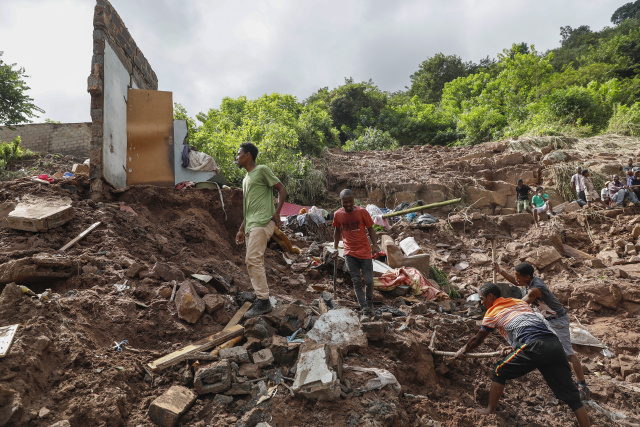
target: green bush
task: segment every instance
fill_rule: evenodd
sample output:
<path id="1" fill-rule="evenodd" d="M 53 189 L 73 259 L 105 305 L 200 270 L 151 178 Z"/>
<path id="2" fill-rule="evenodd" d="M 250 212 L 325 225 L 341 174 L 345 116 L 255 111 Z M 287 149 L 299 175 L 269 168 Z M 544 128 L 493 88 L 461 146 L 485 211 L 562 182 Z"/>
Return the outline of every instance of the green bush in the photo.
<path id="1" fill-rule="evenodd" d="M 389 132 L 370 127 L 365 130 L 364 134 L 354 141 L 354 140 L 347 141 L 343 148 L 346 151 L 386 150 L 396 149 L 399 145 L 397 141 L 389 134 Z"/>
<path id="2" fill-rule="evenodd" d="M 608 124 L 607 133 L 613 133 L 621 135 L 640 136 L 640 103 L 636 102 L 630 107 L 623 105 L 618 105 L 614 107 L 614 112 Z"/>

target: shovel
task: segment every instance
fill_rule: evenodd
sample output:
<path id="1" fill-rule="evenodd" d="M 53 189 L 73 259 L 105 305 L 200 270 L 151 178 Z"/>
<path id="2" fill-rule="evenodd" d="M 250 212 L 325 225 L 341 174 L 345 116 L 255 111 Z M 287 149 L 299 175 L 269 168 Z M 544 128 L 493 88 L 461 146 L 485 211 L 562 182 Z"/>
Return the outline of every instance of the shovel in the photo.
<path id="1" fill-rule="evenodd" d="M 496 272 L 493 266 L 496 262 L 495 249 L 495 242 L 497 239 L 514 240 L 514 239 L 508 236 L 501 235 L 497 234 L 484 234 L 479 236 L 481 238 L 485 238 L 491 240 L 492 262 L 493 284 L 497 283 L 496 280 Z"/>

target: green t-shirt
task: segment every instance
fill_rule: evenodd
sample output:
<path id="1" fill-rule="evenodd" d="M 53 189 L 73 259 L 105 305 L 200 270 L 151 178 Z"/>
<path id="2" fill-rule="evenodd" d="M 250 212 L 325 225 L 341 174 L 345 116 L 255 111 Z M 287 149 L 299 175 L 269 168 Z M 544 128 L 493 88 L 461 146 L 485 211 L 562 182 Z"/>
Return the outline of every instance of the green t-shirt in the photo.
<path id="1" fill-rule="evenodd" d="M 275 213 L 275 208 L 273 198 L 273 186 L 280 181 L 266 165 L 258 165 L 252 171 L 247 173 L 243 180 L 242 186 L 243 190 L 243 207 L 245 234 L 255 227 L 263 227 L 267 225 Z"/>
<path id="2" fill-rule="evenodd" d="M 543 207 L 546 202 L 549 198 L 548 194 L 544 193 L 543 196 L 543 197 L 541 197 L 536 194 L 532 199 L 532 203 L 537 207 Z"/>

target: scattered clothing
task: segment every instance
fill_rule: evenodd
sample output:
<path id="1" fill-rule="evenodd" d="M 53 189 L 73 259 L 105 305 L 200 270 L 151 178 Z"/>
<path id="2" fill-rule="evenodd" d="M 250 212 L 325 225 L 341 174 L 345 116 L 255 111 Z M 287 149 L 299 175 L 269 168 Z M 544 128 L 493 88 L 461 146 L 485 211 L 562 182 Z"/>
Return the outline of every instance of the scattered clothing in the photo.
<path id="1" fill-rule="evenodd" d="M 448 299 L 447 294 L 441 290 L 433 286 L 416 268 L 410 267 L 394 269 L 385 273 L 380 277 L 375 280 L 375 287 L 382 291 L 390 291 L 401 285 L 409 285 L 412 295 L 421 295 L 428 300 L 437 300 Z"/>
<path id="2" fill-rule="evenodd" d="M 189 151 L 189 162 L 187 168 L 192 170 L 199 171 L 211 171 L 215 173 L 213 174 L 218 174 L 220 170 L 217 164 L 213 158 L 209 155 L 205 153 L 193 150 Z"/>

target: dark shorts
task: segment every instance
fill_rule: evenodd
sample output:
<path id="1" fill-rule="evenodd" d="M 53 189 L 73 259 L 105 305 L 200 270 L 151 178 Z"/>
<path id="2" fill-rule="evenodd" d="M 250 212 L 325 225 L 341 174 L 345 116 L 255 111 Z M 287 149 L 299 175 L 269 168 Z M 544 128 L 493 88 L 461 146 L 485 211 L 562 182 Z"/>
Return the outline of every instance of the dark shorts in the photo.
<path id="1" fill-rule="evenodd" d="M 518 378 L 536 369 L 540 371 L 545 381 L 552 390 L 555 396 L 569 405 L 574 412 L 582 406 L 578 390 L 573 381 L 571 368 L 562 345 L 556 336 L 539 339 L 523 345 L 511 353 L 496 366 L 492 380 L 504 385 L 507 380 Z"/>

